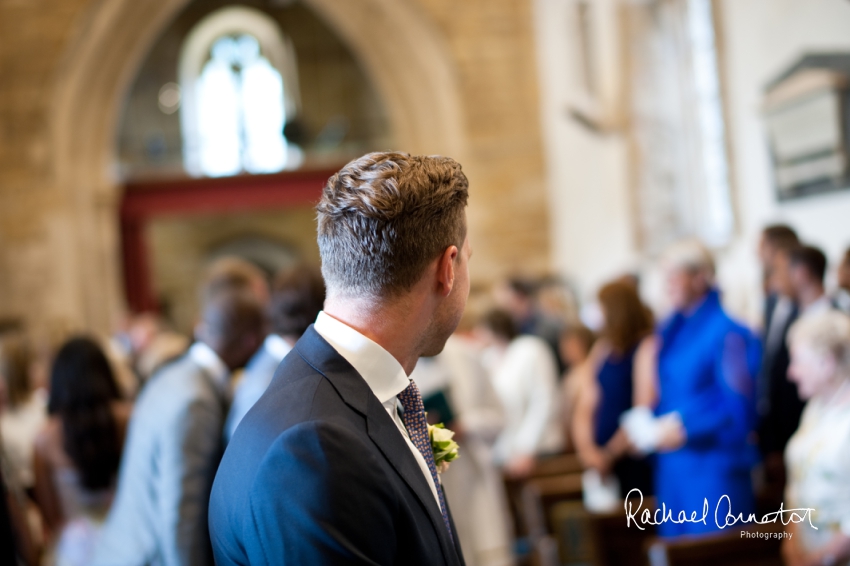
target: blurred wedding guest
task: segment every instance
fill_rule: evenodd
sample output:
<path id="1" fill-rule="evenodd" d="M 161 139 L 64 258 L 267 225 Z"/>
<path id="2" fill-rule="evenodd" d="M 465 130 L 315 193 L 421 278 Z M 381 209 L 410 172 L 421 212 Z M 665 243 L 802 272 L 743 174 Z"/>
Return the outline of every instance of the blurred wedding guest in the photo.
<path id="1" fill-rule="evenodd" d="M 493 385 L 505 409 L 505 427 L 494 445 L 494 459 L 509 477 L 517 479 L 528 476 L 533 469 L 537 457 L 559 453 L 564 447 L 563 433 L 559 420 L 559 398 L 557 392 L 557 366 L 550 348 L 540 337 L 529 335 L 519 335 L 509 314 L 502 310 L 492 310 L 484 315 L 479 323 L 477 331 L 479 338 L 488 348 L 485 359 Z"/>
<path id="2" fill-rule="evenodd" d="M 41 549 L 27 516 L 28 497 L 10 475 L 10 466 L 3 449 L 2 436 L 0 436 L 0 564 L 9 565 L 32 566 L 38 566 L 40 562 Z"/>
<path id="3" fill-rule="evenodd" d="M 827 265 L 827 261 L 823 252 L 814 246 L 799 246 L 792 249 L 789 254 L 791 282 L 793 286 L 800 316 L 803 317 L 823 312 L 834 308 L 830 299 L 826 294 L 824 288 L 824 279 Z"/>
<path id="4" fill-rule="evenodd" d="M 548 276 L 541 279 L 536 295 L 538 309 L 542 315 L 563 325 L 578 321 L 578 309 L 575 294 L 570 285 L 558 276 Z"/>
<path id="5" fill-rule="evenodd" d="M 797 427 L 804 405 L 798 394 L 797 388 L 788 378 L 789 353 L 786 341 L 788 330 L 797 318 L 796 291 L 791 271 L 791 253 L 800 246 L 794 240 L 789 238 L 773 242 L 768 288 L 773 305 L 767 312 L 763 338 L 764 347 L 761 368 L 758 379 L 757 396 L 757 408 L 759 416 L 759 446 L 764 462 L 766 496 L 772 499 L 781 499 L 785 481 L 785 474 L 783 457 L 785 446 Z"/>
<path id="6" fill-rule="evenodd" d="M 567 326 L 561 334 L 559 342 L 559 352 L 561 357 L 571 369 L 580 366 L 588 357 L 597 338 L 596 334 L 592 330 L 579 323 Z"/>
<path id="7" fill-rule="evenodd" d="M 838 288 L 834 297 L 833 301 L 836 307 L 845 313 L 850 314 L 850 249 L 846 249 L 841 262 L 838 268 L 837 275 Z"/>
<path id="8" fill-rule="evenodd" d="M 517 334 L 537 336 L 545 341 L 549 346 L 554 356 L 559 373 L 564 371 L 566 367 L 558 354 L 558 342 L 563 322 L 552 316 L 543 312 L 537 301 L 538 287 L 533 280 L 517 277 L 513 277 L 496 286 L 494 290 L 494 298 L 499 307 L 508 313 L 512 318 Z"/>
<path id="9" fill-rule="evenodd" d="M 143 383 L 147 382 L 160 368 L 184 354 L 191 344 L 191 340 L 182 334 L 169 329 L 161 329 L 150 341 L 144 349 L 140 351 L 136 359 L 135 368 L 136 372 Z"/>
<path id="10" fill-rule="evenodd" d="M 654 366 L 657 344 L 653 332 L 654 321 L 651 312 L 642 302 L 634 286 L 622 281 L 616 281 L 601 287 L 598 297 L 604 320 L 602 332 L 579 376 L 579 388 L 577 404 L 575 409 L 573 435 L 578 455 L 585 467 L 594 469 L 604 476 L 612 473 L 616 476 L 623 498 L 633 488 L 639 489 L 646 495 L 652 494 L 652 474 L 649 460 L 629 455 L 630 445 L 624 432 L 620 427 L 620 417 L 634 406 L 653 407 L 657 397 Z"/>
<path id="11" fill-rule="evenodd" d="M 50 417 L 39 434 L 35 444 L 36 497 L 47 530 L 55 544 L 56 565 L 83 566 L 90 564 L 93 549 L 112 500 L 125 432 L 131 409 L 129 404 L 121 401 L 121 395 L 111 366 L 101 348 L 91 338 L 73 338 L 63 345 L 55 357 L 51 376 L 48 409 Z"/>
<path id="12" fill-rule="evenodd" d="M 145 379 L 137 370 L 137 361 L 139 356 L 148 346 L 158 332 L 160 324 L 159 317 L 154 313 L 147 312 L 129 315 L 120 323 L 118 328 L 105 344 L 104 352 L 113 367 L 116 381 L 124 397 L 128 399 L 134 398 Z"/>
<path id="13" fill-rule="evenodd" d="M 233 401 L 228 416 L 225 431 L 226 441 L 229 441 L 240 421 L 266 390 L 278 366 L 300 337 L 315 320 L 322 308 L 325 296 L 324 282 L 318 270 L 310 266 L 299 264 L 283 271 L 275 279 L 268 311 L 272 333 L 265 338 L 263 345 L 247 364 L 241 380 L 236 387 Z"/>
<path id="14" fill-rule="evenodd" d="M 32 466 L 34 441 L 46 418 L 46 403 L 44 391 L 33 388 L 31 377 L 31 369 L 33 362 L 30 349 L 22 335 L 11 334 L 0 337 L 0 435 L 4 440 L 4 445 L 13 481 L 25 490 L 31 489 L 35 483 Z"/>
<path id="15" fill-rule="evenodd" d="M 435 409 L 440 408 L 440 420 L 456 434 L 454 439 L 459 443 L 461 457 L 450 463 L 449 468 L 440 477 L 453 518 L 455 527 L 467 566 L 500 566 L 514 564 L 507 501 L 502 481 L 492 461 L 491 447 L 504 426 L 504 412 L 500 401 L 480 360 L 477 348 L 468 338 L 456 333 L 447 342 L 443 352 L 432 358 L 420 358 L 410 378 L 418 384 L 430 419 L 432 412 L 429 401 L 433 399 L 443 401 L 447 406 L 441 409 L 438 403 L 433 404 Z"/>
<path id="16" fill-rule="evenodd" d="M 789 334 L 791 357 L 789 375 L 799 388 L 801 397 L 808 400 L 799 428 L 786 447 L 786 459 L 789 472 L 785 508 L 812 508 L 812 527 L 806 522 L 786 526 L 792 537 L 783 541 L 783 554 L 789 566 L 847 564 L 850 560 L 850 436 L 850 317 L 837 311 L 826 311 L 802 319 L 793 326 Z"/>
<path id="17" fill-rule="evenodd" d="M 762 269 L 762 280 L 765 299 L 765 318 L 768 317 L 774 306 L 776 298 L 774 294 L 775 292 L 771 287 L 770 280 L 776 259 L 777 252 L 799 245 L 799 239 L 793 228 L 784 224 L 773 224 L 765 227 L 761 232 L 757 252 Z"/>
<path id="18" fill-rule="evenodd" d="M 224 256 L 212 262 L 207 269 L 204 280 L 201 285 L 201 303 L 206 304 L 219 293 L 235 289 L 244 289 L 254 297 L 261 307 L 266 308 L 270 299 L 270 290 L 267 276 L 257 265 L 245 259 L 235 256 Z"/>
<path id="19" fill-rule="evenodd" d="M 230 372 L 243 366 L 262 343 L 264 323 L 262 310 L 254 296 L 243 289 L 222 289 L 209 297 L 196 330 L 196 341 L 186 354 L 154 375 L 139 395 L 129 426 L 115 500 L 104 527 L 92 564 L 108 566 L 154 564 L 177 565 L 202 565 L 213 564 L 207 525 L 207 509 L 213 478 L 223 450 L 223 429 L 228 401 Z"/>
<path id="20" fill-rule="evenodd" d="M 698 240 L 684 240 L 668 249 L 664 257 L 668 296 L 675 312 L 659 326 L 660 347 L 657 362 L 659 401 L 654 413 L 664 416 L 657 445 L 655 488 L 657 500 L 669 509 L 700 512 L 706 497 L 712 506 L 724 495 L 729 495 L 735 515 L 742 511 L 745 516 L 754 510 L 751 470 L 757 458 L 755 446 L 749 442 L 756 423 L 755 380 L 761 355 L 758 340 L 745 328 L 730 318 L 722 308 L 718 291 L 714 285 L 715 270 L 712 255 Z M 669 521 L 659 526 L 659 535 L 668 536 L 714 531 L 718 528 L 714 522 L 677 524 Z"/>
<path id="21" fill-rule="evenodd" d="M 561 335 L 559 346 L 560 356 L 568 367 L 561 381 L 560 389 L 561 405 L 561 421 L 565 432 L 564 437 L 565 449 L 569 450 L 573 449 L 572 430 L 572 424 L 574 411 L 580 387 L 580 377 L 582 373 L 582 366 L 589 355 L 596 338 L 595 333 L 585 326 L 579 323 L 567 326 Z"/>
<path id="22" fill-rule="evenodd" d="M 127 397 L 135 396 L 137 389 L 147 381 L 159 367 L 175 359 L 184 353 L 191 343 L 188 338 L 168 328 L 159 314 L 147 312 L 130 316 L 121 330 L 111 338 L 107 355 L 111 357 L 114 366 L 129 368 L 134 376 L 135 386 Z M 126 392 L 127 386 L 122 383 L 123 378 L 120 372 L 116 376 L 122 389 Z"/>

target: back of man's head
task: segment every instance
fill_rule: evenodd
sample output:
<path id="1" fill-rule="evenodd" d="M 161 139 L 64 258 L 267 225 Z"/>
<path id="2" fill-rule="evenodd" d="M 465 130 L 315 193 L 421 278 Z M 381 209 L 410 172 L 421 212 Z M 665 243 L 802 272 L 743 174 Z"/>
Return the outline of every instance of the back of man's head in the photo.
<path id="1" fill-rule="evenodd" d="M 300 337 L 315 320 L 318 314 L 322 309 L 325 296 L 325 287 L 321 275 L 316 268 L 308 265 L 299 264 L 281 271 L 275 278 L 269 309 L 269 318 L 272 326 L 271 330 L 277 334 L 294 338 Z"/>
<path id="2" fill-rule="evenodd" d="M 390 152 L 368 154 L 349 163 L 327 181 L 318 208 L 318 241 L 322 262 L 322 270 L 329 296 L 385 298 L 398 296 L 410 290 L 421 278 L 428 264 L 452 245 L 461 248 L 466 236 L 465 208 L 468 198 L 468 182 L 459 163 L 448 157 L 434 156 L 412 156 L 405 153 Z"/>
<path id="3" fill-rule="evenodd" d="M 213 349 L 231 369 L 241 367 L 259 347 L 265 334 L 265 322 L 262 308 L 256 297 L 248 289 L 222 289 L 208 300 L 204 306 L 197 332 L 197 337 Z"/>
<path id="4" fill-rule="evenodd" d="M 242 289 L 252 293 L 261 304 L 267 303 L 269 298 L 268 281 L 265 273 L 256 265 L 246 260 L 236 256 L 225 256 L 214 261 L 208 268 L 201 289 L 201 304 L 206 304 L 218 294 L 232 290 Z"/>
<path id="5" fill-rule="evenodd" d="M 787 225 L 783 224 L 776 224 L 767 226 L 763 229 L 762 234 L 764 241 L 775 248 L 786 247 L 790 244 L 794 245 L 799 244 L 798 236 L 794 229 Z"/>
<path id="6" fill-rule="evenodd" d="M 792 249 L 789 253 L 790 263 L 793 268 L 802 267 L 812 281 L 822 284 L 825 276 L 827 263 L 825 254 L 819 249 L 815 247 L 802 245 Z"/>

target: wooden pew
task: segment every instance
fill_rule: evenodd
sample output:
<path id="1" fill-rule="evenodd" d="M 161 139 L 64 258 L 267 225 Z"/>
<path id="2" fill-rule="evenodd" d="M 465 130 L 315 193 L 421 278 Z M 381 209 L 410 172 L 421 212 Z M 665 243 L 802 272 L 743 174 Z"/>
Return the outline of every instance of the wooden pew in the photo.
<path id="1" fill-rule="evenodd" d="M 552 519 L 552 510 L 555 505 L 564 502 L 572 502 L 582 509 L 582 498 L 581 473 L 569 473 L 565 474 L 540 477 L 529 480 L 522 485 L 519 494 L 519 513 L 521 520 L 527 531 L 526 535 L 531 548 L 534 563 L 540 566 L 557 566 L 563 563 L 562 557 L 563 553 L 554 534 Z"/>
<path id="2" fill-rule="evenodd" d="M 780 552 L 782 539 L 774 538 L 749 538 L 741 536 L 741 528 L 733 531 L 697 537 L 683 537 L 671 541 L 657 540 L 648 547 L 649 566 L 782 566 L 782 561 Z M 752 533 L 777 533 L 782 531 L 782 525 L 755 525 L 742 530 Z"/>

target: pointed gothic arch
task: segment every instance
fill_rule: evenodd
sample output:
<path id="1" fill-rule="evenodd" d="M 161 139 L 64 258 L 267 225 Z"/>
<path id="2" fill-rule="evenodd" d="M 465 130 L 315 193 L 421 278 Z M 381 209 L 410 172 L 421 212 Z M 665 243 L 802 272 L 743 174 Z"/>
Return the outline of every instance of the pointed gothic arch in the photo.
<path id="1" fill-rule="evenodd" d="M 108 331 L 115 318 L 125 309 L 120 284 L 120 264 L 117 211 L 121 182 L 114 169 L 117 148 L 116 135 L 121 106 L 145 56 L 160 31 L 190 0 L 100 0 L 89 10 L 70 41 L 58 73 L 51 118 L 53 180 L 70 206 L 63 215 L 74 256 L 67 262 L 74 267 L 65 280 L 70 295 L 78 297 L 77 324 L 90 330 Z M 437 28 L 408 0 L 364 0 L 341 2 L 334 0 L 304 0 L 345 40 L 363 65 L 388 108 L 393 135 L 402 149 L 416 153 L 446 153 L 463 160 L 464 140 L 459 88 L 452 60 Z"/>

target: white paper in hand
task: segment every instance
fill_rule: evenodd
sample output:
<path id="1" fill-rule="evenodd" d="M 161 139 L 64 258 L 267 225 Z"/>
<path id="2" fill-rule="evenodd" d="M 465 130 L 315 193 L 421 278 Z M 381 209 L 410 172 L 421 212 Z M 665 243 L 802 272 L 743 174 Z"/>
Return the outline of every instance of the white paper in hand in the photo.
<path id="1" fill-rule="evenodd" d="M 632 445 L 641 453 L 645 455 L 655 451 L 659 443 L 660 435 L 659 423 L 650 409 L 646 407 L 635 407 L 621 414 L 620 423 Z"/>
<path id="2" fill-rule="evenodd" d="M 600 513 L 604 513 L 613 511 L 619 507 L 622 502 L 620 498 L 620 487 L 617 479 L 614 475 L 601 476 L 597 470 L 593 469 L 589 469 L 583 472 L 582 477 L 583 502 L 586 509 L 591 512 Z"/>

